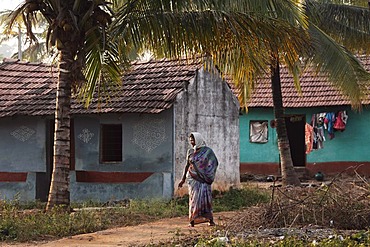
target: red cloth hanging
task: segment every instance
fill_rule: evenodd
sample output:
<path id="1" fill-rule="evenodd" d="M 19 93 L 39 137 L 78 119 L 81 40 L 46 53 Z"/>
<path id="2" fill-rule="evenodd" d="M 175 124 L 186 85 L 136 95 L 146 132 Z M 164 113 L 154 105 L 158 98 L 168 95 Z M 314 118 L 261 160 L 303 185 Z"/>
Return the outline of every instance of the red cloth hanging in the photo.
<path id="1" fill-rule="evenodd" d="M 345 124 L 342 119 L 344 118 L 342 118 L 343 112 L 341 111 L 339 111 L 336 117 L 336 118 L 333 128 L 337 130 L 343 130 L 341 131 L 345 130 L 345 126 L 346 128 Z"/>

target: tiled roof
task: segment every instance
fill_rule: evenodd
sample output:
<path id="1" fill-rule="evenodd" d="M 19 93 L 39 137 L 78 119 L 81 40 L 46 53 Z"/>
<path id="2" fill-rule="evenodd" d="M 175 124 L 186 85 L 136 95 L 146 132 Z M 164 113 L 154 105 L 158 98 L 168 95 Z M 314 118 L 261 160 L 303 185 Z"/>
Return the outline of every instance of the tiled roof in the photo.
<path id="1" fill-rule="evenodd" d="M 99 103 L 97 99 L 93 100 L 88 109 L 84 108 L 83 105 L 73 99 L 71 114 L 91 113 L 111 113 L 116 112 L 157 113 L 169 108 L 173 103 L 177 94 L 184 89 L 184 84 L 195 77 L 196 70 L 201 67 L 200 61 L 188 62 L 184 60 L 177 61 L 173 60 L 159 60 L 155 61 L 134 63 L 130 72 L 124 76 L 122 89 L 110 93 L 109 103 L 104 101 Z M 0 117 L 19 115 L 54 115 L 57 76 L 57 72 L 56 68 L 46 64 L 39 63 L 23 62 L 15 60 L 5 59 L 0 66 Z"/>
<path id="2" fill-rule="evenodd" d="M 111 93 L 109 102 L 104 101 L 100 103 L 95 98 L 87 110 L 84 106 L 73 99 L 71 114 L 89 113 L 158 113 L 172 106 L 177 94 L 184 89 L 184 84 L 194 78 L 197 70 L 202 66 L 200 61 L 190 62 L 183 60 L 178 61 L 170 60 L 159 60 L 155 61 L 134 63 L 130 72 L 124 76 L 122 88 Z M 22 62 L 17 60 L 5 59 L 0 66 L 0 117 L 20 115 L 32 115 L 37 116 L 54 115 L 57 75 L 57 68 L 41 63 Z M 299 96 L 294 86 L 292 77 L 285 68 L 281 68 L 281 78 L 284 107 L 309 107 L 343 105 L 350 105 L 349 101 L 340 94 L 327 80 L 325 76 L 316 75 L 311 71 L 307 70 L 300 79 L 303 96 Z M 253 94 L 249 107 L 273 107 L 270 80 L 269 78 L 259 81 Z M 370 58 L 361 58 L 366 67 L 370 69 Z M 363 103 L 370 104 L 370 100 Z"/>
<path id="3" fill-rule="evenodd" d="M 57 74 L 56 68 L 40 63 L 21 62 L 16 60 L 5 59 L 4 61 L 0 66 L 0 117 L 19 115 L 54 115 Z"/>
<path id="4" fill-rule="evenodd" d="M 293 78 L 286 68 L 282 66 L 280 72 L 283 103 L 283 107 L 290 108 L 310 107 L 333 106 L 350 105 L 350 101 L 331 85 L 326 76 L 318 74 L 318 75 L 310 68 L 306 69 L 302 76 L 299 79 L 302 92 L 302 96 L 298 93 L 294 85 Z M 255 107 L 273 107 L 272 97 L 271 80 L 270 78 L 266 78 L 259 80 L 253 93 L 248 107 L 252 108 Z M 360 60 L 368 71 L 370 71 L 370 57 L 359 57 Z M 370 94 L 368 94 L 366 99 L 363 100 L 363 104 L 370 104 Z"/>
<path id="5" fill-rule="evenodd" d="M 74 104 L 71 112 L 76 114 L 85 113 L 125 112 L 138 113 L 158 113 L 171 107 L 178 93 L 184 89 L 185 84 L 195 77 L 196 71 L 203 65 L 198 61 L 190 62 L 184 59 L 182 60 L 160 60 L 145 62 L 139 62 L 132 64 L 131 70 L 123 78 L 123 87 L 111 93 L 109 100 L 110 101 L 100 105 L 96 97 L 87 110 L 82 104 Z"/>

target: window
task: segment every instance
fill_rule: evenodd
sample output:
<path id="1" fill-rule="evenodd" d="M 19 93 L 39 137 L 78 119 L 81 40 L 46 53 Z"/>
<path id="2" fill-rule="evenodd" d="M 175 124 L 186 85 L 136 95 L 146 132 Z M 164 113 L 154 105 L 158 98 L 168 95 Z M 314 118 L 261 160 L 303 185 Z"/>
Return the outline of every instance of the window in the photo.
<path id="1" fill-rule="evenodd" d="M 264 120 L 260 121 L 250 121 L 250 142 L 255 143 L 267 143 L 268 141 L 268 122 L 267 120 Z"/>
<path id="2" fill-rule="evenodd" d="M 102 125 L 101 126 L 101 162 L 121 162 L 122 160 L 122 125 L 120 124 L 104 124 Z"/>

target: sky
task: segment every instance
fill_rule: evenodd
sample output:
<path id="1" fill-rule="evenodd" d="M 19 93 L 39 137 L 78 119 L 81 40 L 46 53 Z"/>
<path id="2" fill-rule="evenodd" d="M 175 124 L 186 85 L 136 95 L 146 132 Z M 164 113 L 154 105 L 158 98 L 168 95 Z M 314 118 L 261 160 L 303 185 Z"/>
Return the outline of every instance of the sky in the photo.
<path id="1" fill-rule="evenodd" d="M 22 1 L 23 0 L 0 0 L 0 11 L 8 10 L 12 10 L 16 8 Z"/>
<path id="2" fill-rule="evenodd" d="M 16 52 L 17 48 L 17 40 L 15 39 L 12 40 L 4 42 L 0 45 L 0 53 L 6 57 L 8 57 L 15 52 Z M 14 10 L 23 0 L 0 0 L 0 11 L 10 10 Z"/>

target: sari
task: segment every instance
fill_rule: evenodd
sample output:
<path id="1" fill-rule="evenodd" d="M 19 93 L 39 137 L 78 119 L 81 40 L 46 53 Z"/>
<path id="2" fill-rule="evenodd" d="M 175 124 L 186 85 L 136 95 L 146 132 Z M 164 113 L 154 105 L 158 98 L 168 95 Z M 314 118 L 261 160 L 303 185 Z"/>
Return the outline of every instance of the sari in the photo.
<path id="1" fill-rule="evenodd" d="M 212 149 L 203 145 L 197 148 L 195 151 L 191 150 L 188 153 L 187 163 L 189 161 L 189 167 L 187 176 L 189 192 L 189 220 L 192 221 L 199 218 L 205 218 L 213 221 L 212 196 L 212 192 L 211 185 L 214 180 L 218 164 L 218 161 Z"/>

